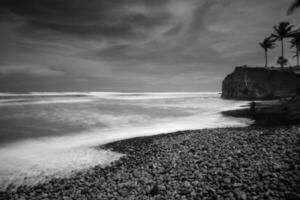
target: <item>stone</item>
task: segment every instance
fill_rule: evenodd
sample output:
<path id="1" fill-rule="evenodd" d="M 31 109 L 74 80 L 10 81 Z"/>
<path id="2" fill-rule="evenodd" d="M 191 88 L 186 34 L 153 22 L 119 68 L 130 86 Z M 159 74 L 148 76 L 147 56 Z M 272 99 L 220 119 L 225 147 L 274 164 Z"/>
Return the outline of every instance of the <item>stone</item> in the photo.
<path id="1" fill-rule="evenodd" d="M 128 195 L 128 191 L 124 189 L 121 189 L 119 192 L 119 194 L 123 197 L 129 196 Z"/>
<path id="2" fill-rule="evenodd" d="M 47 198 L 48 196 L 48 194 L 44 193 L 42 195 L 43 198 Z"/>
<path id="3" fill-rule="evenodd" d="M 187 181 L 184 182 L 184 187 L 191 187 L 191 184 Z"/>
<path id="4" fill-rule="evenodd" d="M 244 184 L 240 183 L 235 183 L 234 182 L 233 187 L 240 187 Z"/>
<path id="5" fill-rule="evenodd" d="M 223 179 L 223 182 L 226 184 L 230 184 L 231 182 L 231 178 L 227 177 Z"/>
<path id="6" fill-rule="evenodd" d="M 160 189 L 157 183 L 156 182 L 150 191 L 150 195 L 153 196 L 158 195 L 160 191 Z"/>
<path id="7" fill-rule="evenodd" d="M 247 196 L 245 192 L 239 189 L 235 189 L 234 191 L 235 195 L 236 198 L 240 200 L 246 200 L 247 198 Z"/>

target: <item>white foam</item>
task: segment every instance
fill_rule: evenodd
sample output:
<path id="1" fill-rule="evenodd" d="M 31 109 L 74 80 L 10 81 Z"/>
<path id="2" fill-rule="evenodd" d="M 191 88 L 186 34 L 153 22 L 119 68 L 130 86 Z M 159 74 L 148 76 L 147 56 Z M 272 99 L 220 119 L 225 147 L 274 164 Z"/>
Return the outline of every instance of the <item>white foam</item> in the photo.
<path id="1" fill-rule="evenodd" d="M 62 104 L 62 103 L 66 104 L 75 103 L 88 102 L 92 100 L 93 99 L 60 99 L 44 100 L 26 101 L 21 101 L 25 99 L 13 99 L 9 100 L 0 100 L 0 106 L 20 106 L 25 105 L 42 104 Z"/>
<path id="2" fill-rule="evenodd" d="M 0 93 L 0 97 L 2 96 L 7 97 L 22 96 L 26 97 L 27 95 L 27 97 L 38 96 L 70 96 L 81 95 L 90 94 L 86 92 L 31 92 L 29 93 Z"/>
<path id="3" fill-rule="evenodd" d="M 100 98 L 108 99 L 129 100 L 140 100 L 159 99 L 163 99 L 182 98 L 187 98 L 203 96 L 208 95 L 218 95 L 218 93 L 216 92 L 160 92 L 162 93 L 156 92 L 157 93 L 152 92 L 134 93 L 111 92 L 91 92 L 87 94 Z"/>

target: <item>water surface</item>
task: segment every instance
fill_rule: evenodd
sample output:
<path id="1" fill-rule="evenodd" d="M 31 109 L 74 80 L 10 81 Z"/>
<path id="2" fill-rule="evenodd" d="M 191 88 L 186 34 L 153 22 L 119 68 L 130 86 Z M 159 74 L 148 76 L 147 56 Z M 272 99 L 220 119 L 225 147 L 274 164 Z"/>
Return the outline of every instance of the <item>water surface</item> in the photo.
<path id="1" fill-rule="evenodd" d="M 106 165 L 122 156 L 118 153 L 96 149 L 95 146 L 114 141 L 127 138 L 171 132 L 179 130 L 222 127 L 247 126 L 251 121 L 246 119 L 242 119 L 222 116 L 219 112 L 224 110 L 235 109 L 247 102 L 242 101 L 222 100 L 217 93 L 122 93 L 100 92 L 91 92 L 89 93 L 42 93 L 20 94 L 0 94 L 0 186 L 4 188 L 11 184 L 32 184 L 45 179 L 45 177 L 60 176 L 67 176 L 73 171 L 85 169 L 97 165 Z"/>

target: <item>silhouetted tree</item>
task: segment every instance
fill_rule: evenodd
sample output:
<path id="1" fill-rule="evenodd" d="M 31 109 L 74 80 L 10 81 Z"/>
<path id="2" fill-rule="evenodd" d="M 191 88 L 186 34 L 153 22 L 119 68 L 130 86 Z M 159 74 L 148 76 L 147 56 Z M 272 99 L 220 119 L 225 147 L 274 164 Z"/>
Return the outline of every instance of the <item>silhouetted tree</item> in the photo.
<path id="1" fill-rule="evenodd" d="M 295 31 L 292 35 L 292 38 L 290 42 L 291 44 L 291 48 L 295 48 L 295 54 L 294 58 L 295 56 L 297 60 L 297 66 L 299 69 L 300 65 L 299 67 L 299 62 L 300 46 L 300 30 L 297 30 L 299 31 Z"/>
<path id="2" fill-rule="evenodd" d="M 294 26 L 292 24 L 291 26 L 289 22 L 280 22 L 278 26 L 274 26 L 275 34 L 273 34 L 270 36 L 281 42 L 281 58 L 280 56 L 277 62 L 278 63 L 283 67 L 285 62 L 282 62 L 286 60 L 284 57 L 284 47 L 283 42 L 285 38 L 291 37 L 292 32 L 293 32 L 292 30 Z M 287 64 L 287 61 L 286 62 Z"/>
<path id="3" fill-rule="evenodd" d="M 290 6 L 287 12 L 287 16 L 288 15 L 292 14 L 295 10 L 296 9 L 300 7 L 300 0 L 294 0 L 294 1 Z"/>
<path id="4" fill-rule="evenodd" d="M 269 49 L 273 49 L 276 45 L 275 44 L 276 39 L 270 36 L 268 37 L 267 37 L 261 42 L 258 44 L 264 49 L 265 53 L 265 67 L 269 66 L 268 65 L 268 51 Z"/>

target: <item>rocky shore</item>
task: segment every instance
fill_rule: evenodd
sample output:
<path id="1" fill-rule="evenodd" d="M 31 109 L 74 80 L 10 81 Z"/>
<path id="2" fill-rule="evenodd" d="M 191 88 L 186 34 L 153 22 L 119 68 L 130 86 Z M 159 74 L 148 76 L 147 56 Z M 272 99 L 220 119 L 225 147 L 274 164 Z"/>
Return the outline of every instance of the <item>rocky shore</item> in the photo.
<path id="1" fill-rule="evenodd" d="M 254 125 L 257 126 L 275 126 L 273 125 L 281 126 L 300 125 L 300 97 L 299 95 L 287 100 L 279 100 L 259 102 L 255 102 L 255 107 L 251 110 L 251 105 L 253 102 L 249 104 L 249 108 L 225 111 L 222 112 L 223 115 L 235 117 L 250 118 L 255 121 Z"/>
<path id="2" fill-rule="evenodd" d="M 300 129 L 296 127 L 250 127 L 246 128 L 235 128 L 207 129 L 191 131 L 183 131 L 169 134 L 123 140 L 99 147 L 127 154 L 119 160 L 104 168 L 97 166 L 87 171 L 78 173 L 67 179 L 53 179 L 48 182 L 31 187 L 20 186 L 16 191 L 10 190 L 0 193 L 0 199 L 66 199 L 177 199 L 239 199 L 243 200 L 250 199 L 300 199 Z"/>

